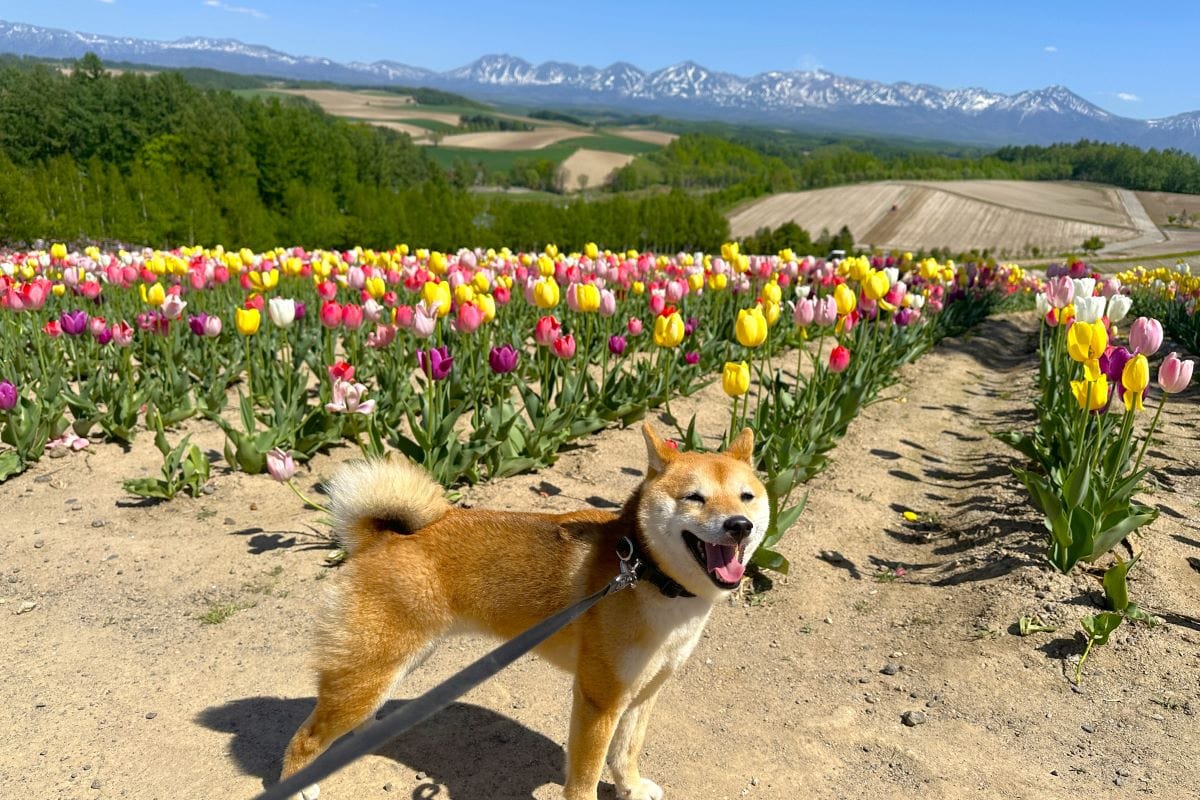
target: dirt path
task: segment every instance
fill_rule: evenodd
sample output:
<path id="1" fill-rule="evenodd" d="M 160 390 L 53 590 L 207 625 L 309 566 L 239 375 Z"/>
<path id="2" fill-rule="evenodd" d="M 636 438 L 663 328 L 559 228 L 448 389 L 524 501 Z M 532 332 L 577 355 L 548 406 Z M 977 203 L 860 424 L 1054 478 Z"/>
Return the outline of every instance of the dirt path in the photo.
<path id="1" fill-rule="evenodd" d="M 1200 782 L 1194 747 L 1200 739 L 1200 530 L 1195 521 L 1200 473 L 1195 393 L 1169 416 L 1154 501 L 1165 511 L 1143 542 L 1148 555 L 1130 590 L 1168 623 L 1152 630 L 1119 631 L 1111 645 L 1093 654 L 1081 691 L 1063 678 L 1080 646 L 1074 630 L 1098 597 L 1094 581 L 1056 577 L 1039 563 L 1040 527 L 1007 472 L 1011 454 L 985 431 L 1025 421 L 1035 339 L 1029 316 L 988 321 L 968 340 L 951 340 L 903 372 L 903 382 L 853 424 L 829 471 L 813 481 L 809 507 L 782 545 L 793 571 L 757 603 L 732 602 L 717 609 L 696 654 L 664 692 L 648 736 L 642 771 L 662 783 L 671 799 L 909 797 L 1069 798 L 1140 795 L 1185 799 Z M 157 460 L 147 436 L 128 455 L 95 444 L 91 455 L 45 462 L 0 489 L 8 534 L 0 544 L 0 645 L 7 654 L 0 723 L 9 734 L 0 756 L 0 797 L 249 797 L 275 776 L 284 744 L 314 702 L 306 639 L 314 604 L 329 573 L 304 533 L 321 522 L 266 478 L 219 473 L 213 496 L 144 508 L 125 505 L 118 482 Z M 324 783 L 323 798 L 553 798 L 561 781 L 570 679 L 529 657 L 408 736 Z M 477 505 L 550 510 L 618 502 L 639 480 L 643 450 L 637 431 L 608 431 L 563 456 L 554 469 L 472 489 L 466 501 Z M 486 650 L 488 643 L 466 638 L 443 646 L 400 690 L 403 697 L 425 690 Z M 684 418 L 698 410 L 702 430 L 718 432 L 728 408 L 717 386 L 672 406 Z M 1060 632 L 1023 639 L 1010 633 L 1020 615 L 1038 612 Z M 305 487 L 333 469 L 333 459 L 320 459 Z M 903 522 L 905 508 L 935 520 L 926 526 Z M 201 427 L 200 445 L 219 450 L 220 437 Z M 921 712 L 927 721 L 911 728 L 900 721 L 905 711 Z"/>
<path id="2" fill-rule="evenodd" d="M 1164 242 L 1168 238 L 1153 221 L 1136 194 L 1128 189 L 1116 189 L 1117 194 L 1138 234 L 1135 238 L 1113 243 L 1103 250 L 1104 255 L 1128 251 Z"/>

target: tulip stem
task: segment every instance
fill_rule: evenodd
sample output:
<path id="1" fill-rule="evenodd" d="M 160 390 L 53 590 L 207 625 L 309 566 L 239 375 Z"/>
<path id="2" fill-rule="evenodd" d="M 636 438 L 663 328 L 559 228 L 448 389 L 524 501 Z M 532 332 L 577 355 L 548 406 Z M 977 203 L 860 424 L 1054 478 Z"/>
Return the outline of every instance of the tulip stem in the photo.
<path id="1" fill-rule="evenodd" d="M 303 502 L 305 506 L 324 513 L 330 513 L 329 509 L 323 505 L 312 500 L 302 493 L 295 485 L 292 479 L 288 479 L 286 482 L 288 486 L 299 499 Z"/>
<path id="2" fill-rule="evenodd" d="M 1149 429 L 1146 434 L 1139 452 L 1133 471 L 1135 473 L 1139 470 L 1146 450 L 1159 421 L 1166 399 L 1165 391 L 1162 395 L 1154 418 Z"/>

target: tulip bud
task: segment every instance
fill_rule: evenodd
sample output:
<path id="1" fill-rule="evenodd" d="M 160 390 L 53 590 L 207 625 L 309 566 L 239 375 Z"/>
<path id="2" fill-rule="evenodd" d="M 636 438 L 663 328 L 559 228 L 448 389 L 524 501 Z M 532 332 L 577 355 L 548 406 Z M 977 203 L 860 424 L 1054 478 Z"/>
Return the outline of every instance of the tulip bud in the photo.
<path id="1" fill-rule="evenodd" d="M 281 482 L 286 482 L 292 478 L 296 471 L 296 467 L 293 457 L 288 453 L 279 448 L 274 448 L 266 454 L 267 471 L 274 480 Z"/>
<path id="2" fill-rule="evenodd" d="M 849 365 L 851 354 L 847 348 L 841 345 L 837 345 L 831 352 L 829 357 L 828 366 L 831 372 L 840 373 L 847 369 Z"/>
<path id="3" fill-rule="evenodd" d="M 0 411 L 9 411 L 16 406 L 18 398 L 18 394 L 15 386 L 8 380 L 0 381 Z"/>
<path id="4" fill-rule="evenodd" d="M 1172 352 L 1161 363 L 1158 375 L 1158 381 L 1163 391 L 1172 394 L 1184 391 L 1190 383 L 1193 375 L 1194 361 L 1190 360 L 1181 360 L 1176 352 Z"/>

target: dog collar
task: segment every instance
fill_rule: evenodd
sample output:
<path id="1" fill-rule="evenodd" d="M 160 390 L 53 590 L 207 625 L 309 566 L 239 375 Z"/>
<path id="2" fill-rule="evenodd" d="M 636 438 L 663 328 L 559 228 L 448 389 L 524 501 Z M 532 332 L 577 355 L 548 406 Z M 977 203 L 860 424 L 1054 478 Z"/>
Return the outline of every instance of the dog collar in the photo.
<path id="1" fill-rule="evenodd" d="M 695 597 L 695 595 L 664 573 L 653 560 L 645 549 L 641 547 L 635 537 L 625 536 L 618 542 L 617 553 L 621 561 L 623 571 L 627 570 L 632 571 L 635 580 L 645 580 L 656 586 L 663 595 L 668 598 L 687 597 Z"/>

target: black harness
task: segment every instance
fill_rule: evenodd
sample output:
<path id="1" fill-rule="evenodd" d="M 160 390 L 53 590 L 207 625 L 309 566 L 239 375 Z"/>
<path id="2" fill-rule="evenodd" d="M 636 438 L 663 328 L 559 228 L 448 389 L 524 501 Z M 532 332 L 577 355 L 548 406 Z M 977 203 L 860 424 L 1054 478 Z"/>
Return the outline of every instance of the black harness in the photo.
<path id="1" fill-rule="evenodd" d="M 665 597 L 672 598 L 684 597 L 689 598 L 695 596 L 661 570 L 648 553 L 633 536 L 625 536 L 618 543 L 617 552 L 622 564 L 622 570 L 631 569 L 636 580 L 644 580 L 656 586 Z"/>

